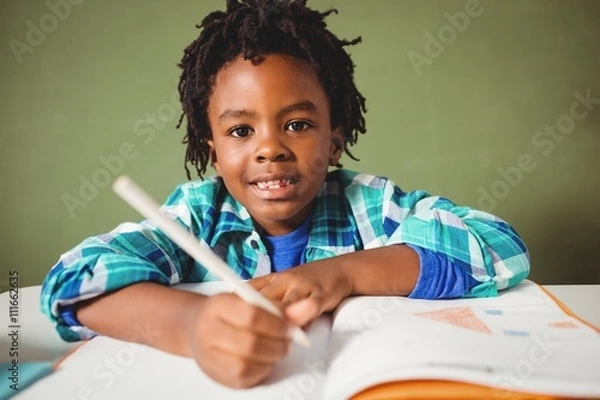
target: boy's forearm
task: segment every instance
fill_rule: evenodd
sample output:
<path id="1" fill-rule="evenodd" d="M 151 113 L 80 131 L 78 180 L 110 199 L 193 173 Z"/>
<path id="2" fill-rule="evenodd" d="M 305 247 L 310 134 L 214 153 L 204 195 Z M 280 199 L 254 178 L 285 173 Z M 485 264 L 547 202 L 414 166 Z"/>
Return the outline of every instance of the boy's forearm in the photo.
<path id="1" fill-rule="evenodd" d="M 420 275 L 420 261 L 419 256 L 413 249 L 406 245 L 392 245 L 375 249 L 363 250 L 329 259 L 333 262 L 337 261 L 339 270 L 344 277 L 349 280 L 352 290 L 352 295 L 409 295 L 413 290 Z"/>
<path id="2" fill-rule="evenodd" d="M 77 319 L 84 325 L 100 334 L 127 341 L 145 344 L 178 355 L 189 356 L 189 351 L 186 339 L 186 330 L 191 317 L 206 297 L 195 293 L 178 290 L 158 284 L 149 282 L 141 282 L 83 303 L 77 309 Z"/>

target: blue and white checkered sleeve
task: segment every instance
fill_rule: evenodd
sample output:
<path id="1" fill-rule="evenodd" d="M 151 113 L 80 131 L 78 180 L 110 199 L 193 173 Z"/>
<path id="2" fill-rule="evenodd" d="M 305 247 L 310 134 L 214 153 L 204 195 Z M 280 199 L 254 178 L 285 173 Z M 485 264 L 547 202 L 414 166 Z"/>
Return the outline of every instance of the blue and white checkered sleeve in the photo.
<path id="1" fill-rule="evenodd" d="M 80 324 L 75 317 L 75 305 L 79 302 L 125 287 L 134 283 L 149 281 L 167 285 L 174 285 L 182 280 L 189 265 L 189 258 L 187 254 L 163 234 L 159 229 L 145 221 L 140 223 L 123 223 L 109 233 L 88 238 L 71 250 L 63 254 L 44 280 L 40 299 L 42 312 L 48 316 L 63 339 L 69 341 L 74 341 L 93 337 L 96 333 Z M 190 210 L 186 206 L 184 197 L 179 188 L 170 197 L 163 209 L 170 216 L 188 229 L 193 229 Z"/>
<path id="2" fill-rule="evenodd" d="M 384 192 L 384 229 L 388 236 L 387 244 L 402 243 L 418 246 L 444 256 L 454 265 L 464 269 L 478 283 L 467 292 L 466 296 L 480 297 L 495 296 L 498 291 L 516 285 L 528 276 L 530 269 L 528 251 L 523 241 L 516 232 L 508 223 L 489 213 L 462 206 L 458 206 L 445 198 L 430 195 L 423 191 L 405 193 L 388 180 Z"/>

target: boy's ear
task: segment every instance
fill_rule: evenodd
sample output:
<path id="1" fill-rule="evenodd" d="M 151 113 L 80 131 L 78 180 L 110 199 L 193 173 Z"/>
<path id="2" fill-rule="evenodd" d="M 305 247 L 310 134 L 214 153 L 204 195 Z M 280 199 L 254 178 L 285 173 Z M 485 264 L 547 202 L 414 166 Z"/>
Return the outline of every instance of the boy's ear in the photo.
<path id="1" fill-rule="evenodd" d="M 332 131 L 331 144 L 330 151 L 329 166 L 338 166 L 341 157 L 344 149 L 343 143 L 343 139 L 341 133 L 342 129 L 341 126 Z"/>
<path id="2" fill-rule="evenodd" d="M 214 142 L 213 140 L 207 140 L 206 142 L 210 148 L 209 153 L 209 157 L 211 166 L 213 167 L 218 175 L 220 174 L 220 169 L 219 164 L 217 158 Z"/>

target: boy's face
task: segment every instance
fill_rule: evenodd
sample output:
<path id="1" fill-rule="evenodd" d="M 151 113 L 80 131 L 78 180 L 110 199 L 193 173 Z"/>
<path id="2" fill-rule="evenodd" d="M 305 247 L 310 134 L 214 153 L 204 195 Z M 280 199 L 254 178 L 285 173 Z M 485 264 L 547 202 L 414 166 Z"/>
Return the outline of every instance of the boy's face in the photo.
<path id="1" fill-rule="evenodd" d="M 342 153 L 334 143 L 334 137 L 341 144 L 340 132 L 331 128 L 329 102 L 315 71 L 308 63 L 286 55 L 268 54 L 258 66 L 240 57 L 224 67 L 217 74 L 213 92 L 209 99 L 208 116 L 212 134 L 209 144 L 212 150 L 211 160 L 216 171 L 222 178 L 229 192 L 246 208 L 257 223 L 270 235 L 279 235 L 291 232 L 301 224 L 310 214 L 313 200 L 324 182 L 329 165 L 336 165 Z"/>

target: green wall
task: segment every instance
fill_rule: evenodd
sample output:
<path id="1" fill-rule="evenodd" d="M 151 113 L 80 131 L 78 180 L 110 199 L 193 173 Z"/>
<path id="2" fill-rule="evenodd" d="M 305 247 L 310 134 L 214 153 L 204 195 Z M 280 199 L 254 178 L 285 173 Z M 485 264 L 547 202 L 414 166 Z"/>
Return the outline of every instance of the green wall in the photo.
<path id="1" fill-rule="evenodd" d="M 425 189 L 463 204 L 486 209 L 511 222 L 530 246 L 533 279 L 541 283 L 600 283 L 600 36 L 600 1 L 494 1 L 490 0 L 398 1 L 321 0 L 310 3 L 318 9 L 336 6 L 341 13 L 329 17 L 329 26 L 341 37 L 363 36 L 363 44 L 350 49 L 357 67 L 356 79 L 368 102 L 367 133 L 352 150 L 362 161 L 345 161 L 345 167 L 391 177 L 406 190 Z M 22 286 L 39 284 L 59 255 L 87 236 L 107 231 L 123 220 L 139 220 L 138 215 L 112 193 L 108 184 L 121 170 L 134 178 L 161 200 L 184 178 L 182 132 L 176 129 L 175 84 L 179 72 L 176 66 L 184 48 L 198 33 L 194 26 L 208 11 L 224 7 L 224 1 L 164 1 L 70 0 L 76 4 L 65 8 L 66 0 L 36 1 L 4 1 L 0 7 L 0 188 L 1 192 L 0 283 L 6 289 L 9 269 L 19 269 Z M 107 186 L 81 193 L 82 181 L 92 179 Z M 64 198 L 79 199 L 69 212 Z M 581 105 L 580 96 L 592 96 L 591 104 Z M 113 163 L 109 171 L 102 162 Z"/>

